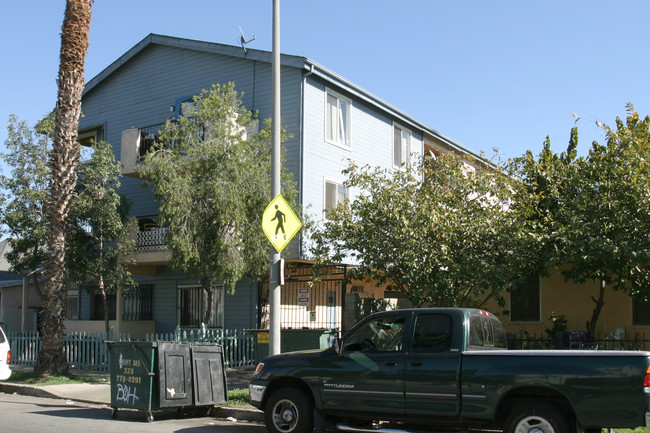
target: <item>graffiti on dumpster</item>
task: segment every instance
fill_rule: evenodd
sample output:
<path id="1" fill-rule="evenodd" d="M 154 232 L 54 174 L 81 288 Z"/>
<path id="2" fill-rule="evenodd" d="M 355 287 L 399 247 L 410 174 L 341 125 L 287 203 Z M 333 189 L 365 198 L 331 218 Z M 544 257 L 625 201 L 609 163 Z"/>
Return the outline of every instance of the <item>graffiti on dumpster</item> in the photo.
<path id="1" fill-rule="evenodd" d="M 137 395 L 137 390 L 135 386 L 131 387 L 129 385 L 119 384 L 118 382 L 117 387 L 116 401 L 124 403 L 131 405 L 134 405 L 139 398 Z"/>
<path id="2" fill-rule="evenodd" d="M 139 399 L 136 386 L 142 383 L 143 379 L 143 375 L 146 375 L 146 369 L 140 359 L 132 359 L 120 354 L 118 362 L 118 371 L 114 378 L 115 384 L 116 385 L 114 389 L 115 393 L 114 397 L 115 401 L 128 406 L 132 406 L 136 405 Z"/>

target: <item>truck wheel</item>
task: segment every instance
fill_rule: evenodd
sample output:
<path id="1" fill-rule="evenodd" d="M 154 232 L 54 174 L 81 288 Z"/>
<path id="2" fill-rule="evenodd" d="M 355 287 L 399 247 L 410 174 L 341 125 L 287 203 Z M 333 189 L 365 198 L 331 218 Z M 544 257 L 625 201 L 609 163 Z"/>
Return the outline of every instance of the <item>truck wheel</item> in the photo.
<path id="1" fill-rule="evenodd" d="M 534 403 L 535 402 L 515 406 L 507 417 L 504 424 L 504 433 L 569 433 L 567 421 L 560 411 L 554 407 L 542 402 Z"/>
<path id="2" fill-rule="evenodd" d="M 265 422 L 267 429 L 270 433 L 311 433 L 314 427 L 313 406 L 311 398 L 303 391 L 297 388 L 282 388 L 273 393 L 270 397 L 265 409 Z"/>

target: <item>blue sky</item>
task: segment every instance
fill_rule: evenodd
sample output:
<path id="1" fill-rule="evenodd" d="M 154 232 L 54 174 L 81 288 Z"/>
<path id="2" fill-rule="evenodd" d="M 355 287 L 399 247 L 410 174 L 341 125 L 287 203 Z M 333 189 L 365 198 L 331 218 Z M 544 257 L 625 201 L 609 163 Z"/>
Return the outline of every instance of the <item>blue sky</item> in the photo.
<path id="1" fill-rule="evenodd" d="M 470 149 L 491 155 L 495 147 L 504 159 L 518 156 L 530 149 L 538 153 L 547 134 L 557 152 L 565 149 L 575 112 L 579 115 L 580 151 L 585 154 L 593 139 L 603 141 L 602 132 L 594 125 L 597 120 L 613 126 L 616 116 L 624 116 L 626 102 L 632 102 L 641 115 L 650 114 L 650 25 L 650 1 L 629 0 L 625 2 L 568 0 L 526 1 L 351 0 L 343 1 L 281 0 L 281 52 L 313 59 Z M 240 25 L 248 37 L 257 36 L 248 48 L 272 50 L 272 0 L 187 0 L 183 2 L 163 0 L 95 0 L 85 78 L 89 80 L 150 33 L 238 45 Z M 0 34 L 5 41 L 0 79 L 2 93 L 0 143 L 5 141 L 9 113 L 34 124 L 54 107 L 64 0 L 38 0 L 34 2 L 5 2 Z"/>

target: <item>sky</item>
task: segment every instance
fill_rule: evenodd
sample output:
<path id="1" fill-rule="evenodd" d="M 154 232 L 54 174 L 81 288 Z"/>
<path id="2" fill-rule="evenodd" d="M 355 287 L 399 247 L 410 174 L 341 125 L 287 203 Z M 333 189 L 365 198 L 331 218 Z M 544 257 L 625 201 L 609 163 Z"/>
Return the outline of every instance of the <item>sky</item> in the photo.
<path id="1" fill-rule="evenodd" d="M 555 152 L 565 151 L 572 126 L 579 127 L 579 153 L 586 154 L 593 140 L 604 142 L 603 132 L 596 122 L 613 125 L 617 116 L 624 118 L 626 103 L 631 102 L 642 116 L 650 114 L 650 2 L 643 0 L 612 1 L 590 0 L 502 1 L 382 0 L 280 0 L 280 44 L 282 53 L 307 57 L 323 65 L 469 149 L 493 157 L 495 148 L 502 159 L 520 156 L 529 149 L 538 154 L 547 135 Z M 239 45 L 240 26 L 248 39 L 257 36 L 246 47 L 272 51 L 272 0 L 94 0 L 85 73 L 87 82 L 150 33 L 235 45 Z M 56 78 L 59 66 L 60 34 L 66 0 L 4 1 L 0 34 L 5 41 L 0 71 L 2 101 L 0 108 L 0 142 L 3 146 L 10 113 L 32 125 L 53 109 L 57 98 Z"/>

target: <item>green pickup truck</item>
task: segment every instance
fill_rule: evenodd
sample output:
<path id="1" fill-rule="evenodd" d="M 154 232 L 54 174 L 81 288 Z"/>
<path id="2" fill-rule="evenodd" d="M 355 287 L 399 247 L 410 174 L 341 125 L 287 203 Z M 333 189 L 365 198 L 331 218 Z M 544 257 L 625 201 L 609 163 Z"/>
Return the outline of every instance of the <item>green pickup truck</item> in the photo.
<path id="1" fill-rule="evenodd" d="M 495 316 L 482 310 L 457 308 L 400 309 L 377 313 L 366 318 L 325 350 L 286 353 L 265 358 L 259 365 L 249 387 L 251 404 L 264 411 L 267 430 L 272 433 L 307 433 L 332 428 L 347 432 L 385 432 L 450 429 L 501 429 L 506 433 L 599 433 L 601 428 L 650 427 L 650 352 L 581 350 L 577 351 L 507 351 L 503 326 Z"/>

